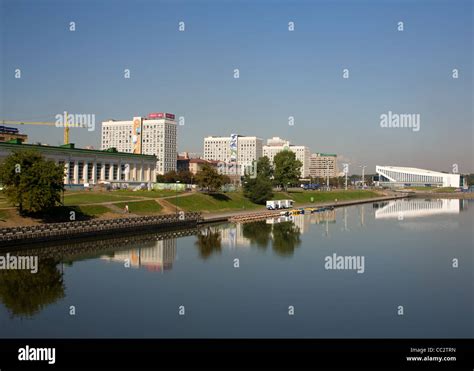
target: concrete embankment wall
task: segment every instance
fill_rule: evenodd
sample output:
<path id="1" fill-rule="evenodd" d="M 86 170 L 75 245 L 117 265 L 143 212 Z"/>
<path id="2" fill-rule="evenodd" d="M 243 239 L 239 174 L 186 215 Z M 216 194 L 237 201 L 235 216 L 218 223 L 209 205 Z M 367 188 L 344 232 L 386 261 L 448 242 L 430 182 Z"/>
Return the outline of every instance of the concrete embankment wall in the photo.
<path id="1" fill-rule="evenodd" d="M 180 215 L 174 214 L 168 215 L 136 217 L 113 219 L 95 219 L 84 221 L 43 224 L 32 226 L 27 226 L 7 228 L 0 229 L 0 246 L 8 246 L 58 240 L 63 240 L 88 236 L 115 234 L 124 232 L 144 230 L 161 230 L 165 228 L 188 227 L 196 226 L 202 218 L 200 213 L 188 213 Z"/>

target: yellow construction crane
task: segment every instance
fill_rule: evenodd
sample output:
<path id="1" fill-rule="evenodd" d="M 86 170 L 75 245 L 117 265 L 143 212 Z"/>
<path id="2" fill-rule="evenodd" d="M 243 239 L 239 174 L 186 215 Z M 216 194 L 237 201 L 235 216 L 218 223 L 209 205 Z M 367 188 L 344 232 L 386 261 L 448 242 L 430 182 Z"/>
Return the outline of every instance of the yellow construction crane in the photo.
<path id="1" fill-rule="evenodd" d="M 25 121 L 5 120 L 1 120 L 2 125 L 25 125 L 23 124 L 30 125 L 40 125 L 55 126 L 58 125 L 54 122 L 35 122 Z M 64 144 L 69 144 L 69 133 L 68 116 L 66 111 L 65 113 L 64 134 Z"/>

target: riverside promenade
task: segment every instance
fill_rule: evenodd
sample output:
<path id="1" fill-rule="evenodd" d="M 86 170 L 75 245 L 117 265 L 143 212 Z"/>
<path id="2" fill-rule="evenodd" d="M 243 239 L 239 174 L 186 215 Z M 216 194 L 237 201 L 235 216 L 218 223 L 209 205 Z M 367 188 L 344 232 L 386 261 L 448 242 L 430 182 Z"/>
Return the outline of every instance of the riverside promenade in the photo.
<path id="1" fill-rule="evenodd" d="M 268 210 L 264 209 L 256 212 L 243 211 L 235 211 L 211 213 L 202 214 L 202 219 L 198 224 L 229 221 L 234 217 L 242 217 L 246 216 L 257 219 L 260 215 L 262 219 L 269 217 L 275 217 L 279 215 L 281 211 L 286 209 L 278 210 Z M 411 197 L 409 194 L 398 194 L 394 193 L 385 196 L 343 201 L 318 202 L 299 204 L 293 208 L 319 207 L 333 207 L 335 208 L 375 202 L 393 200 Z"/>

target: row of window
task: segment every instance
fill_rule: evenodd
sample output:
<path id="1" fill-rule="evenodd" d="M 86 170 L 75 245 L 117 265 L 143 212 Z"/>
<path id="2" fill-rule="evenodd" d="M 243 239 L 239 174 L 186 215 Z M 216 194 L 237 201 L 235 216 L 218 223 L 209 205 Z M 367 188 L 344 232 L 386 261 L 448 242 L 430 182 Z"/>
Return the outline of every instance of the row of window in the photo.
<path id="1" fill-rule="evenodd" d="M 443 177 L 439 176 L 424 175 L 405 173 L 383 170 L 384 173 L 391 178 L 399 182 L 403 182 L 426 183 L 443 183 Z"/>

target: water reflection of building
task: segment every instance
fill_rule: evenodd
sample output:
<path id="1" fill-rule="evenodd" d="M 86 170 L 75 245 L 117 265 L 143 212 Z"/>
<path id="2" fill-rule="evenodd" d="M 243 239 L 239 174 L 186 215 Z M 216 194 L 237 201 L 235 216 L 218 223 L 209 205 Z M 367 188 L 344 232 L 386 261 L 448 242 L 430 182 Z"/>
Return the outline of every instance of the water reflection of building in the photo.
<path id="1" fill-rule="evenodd" d="M 241 247 L 249 247 L 251 244 L 249 239 L 243 236 L 243 224 L 238 223 L 234 225 L 229 225 L 219 230 L 221 237 L 221 241 L 229 247 L 234 248 L 238 246 Z"/>
<path id="2" fill-rule="evenodd" d="M 172 269 L 173 263 L 176 257 L 176 239 L 164 239 L 166 240 L 151 241 L 147 242 L 144 246 L 134 249 L 120 251 L 114 252 L 112 257 L 108 256 L 103 256 L 102 259 L 112 261 L 129 262 L 131 267 L 138 268 L 143 267 L 151 271 L 163 271 Z"/>
<path id="3" fill-rule="evenodd" d="M 394 218 L 411 218 L 429 216 L 441 214 L 459 214 L 460 210 L 460 200 L 456 199 L 401 199 L 403 200 L 390 201 L 385 203 L 375 204 L 375 219 Z"/>
<path id="4" fill-rule="evenodd" d="M 309 219 L 311 224 L 321 224 L 324 222 L 335 223 L 336 221 L 336 210 L 334 209 L 332 210 L 326 210 L 322 212 L 316 213 L 311 214 Z"/>
<path id="5" fill-rule="evenodd" d="M 298 227 L 301 233 L 307 232 L 310 228 L 310 224 L 336 223 L 336 210 L 334 209 L 332 210 L 327 210 L 320 212 L 309 214 L 303 214 L 287 216 L 282 216 L 274 218 L 268 218 L 266 221 L 267 224 L 274 224 L 291 221 Z"/>

